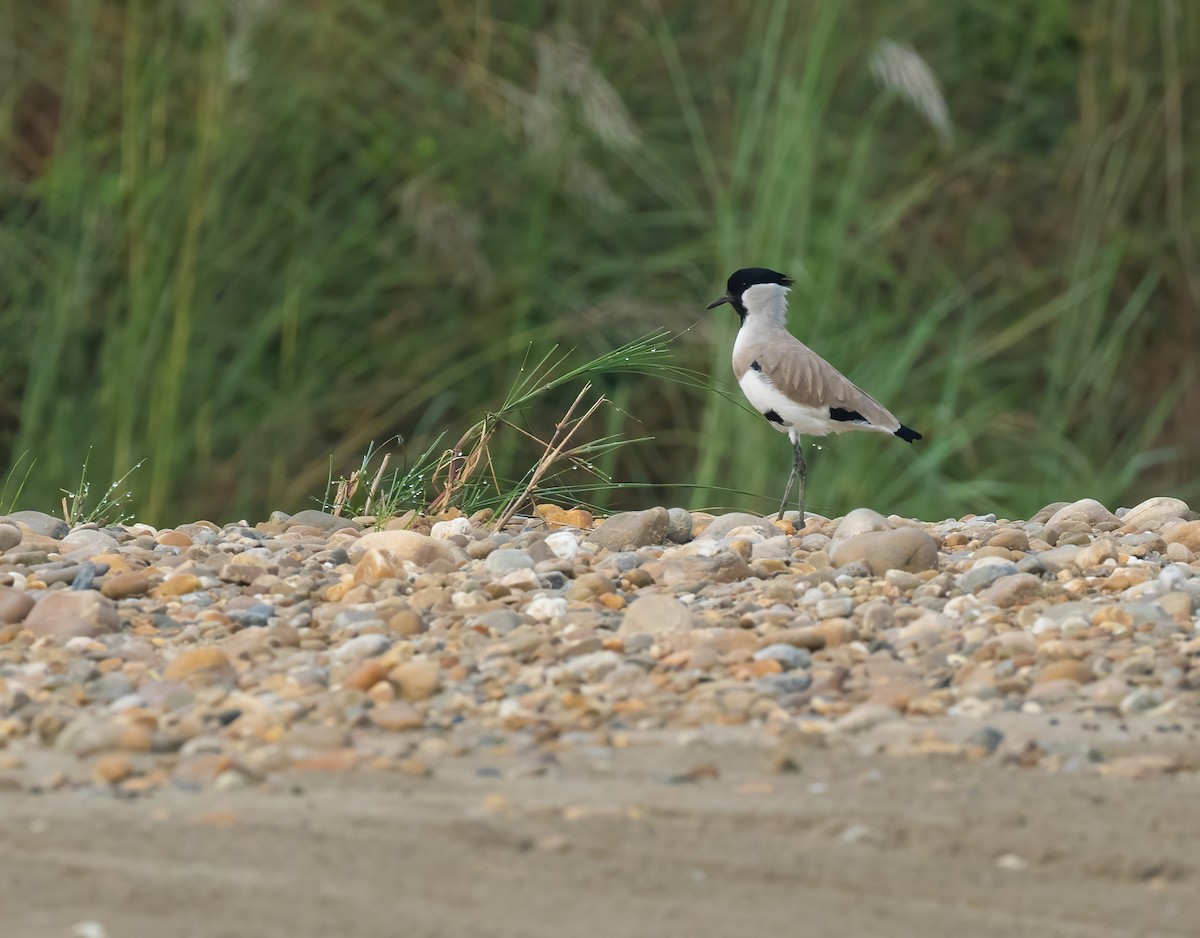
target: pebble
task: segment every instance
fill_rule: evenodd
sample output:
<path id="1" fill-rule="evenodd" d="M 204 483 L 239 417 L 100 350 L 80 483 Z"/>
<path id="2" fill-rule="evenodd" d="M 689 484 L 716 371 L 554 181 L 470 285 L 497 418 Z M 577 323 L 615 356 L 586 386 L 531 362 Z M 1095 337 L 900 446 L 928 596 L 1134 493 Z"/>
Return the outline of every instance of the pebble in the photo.
<path id="1" fill-rule="evenodd" d="M 624 512 L 612 516 L 593 529 L 588 536 L 590 540 L 601 548 L 614 551 L 662 543 L 666 536 L 670 520 L 667 509 L 660 507 L 642 511 Z"/>
<path id="2" fill-rule="evenodd" d="M 96 761 L 61 787 L 108 786 L 131 796 L 168 783 L 185 791 L 253 786 L 291 767 L 336 771 L 387 766 L 419 783 L 444 760 L 473 749 L 514 753 L 519 773 L 542 774 L 561 747 L 629 744 L 648 734 L 747 726 L 769 735 L 904 750 L 980 759 L 997 752 L 1008 765 L 1095 772 L 1118 761 L 1092 763 L 1047 730 L 1048 719 L 1083 718 L 1119 735 L 1121 721 L 1187 725 L 1199 708 L 1200 521 L 1177 499 L 1152 499 L 1118 515 L 1088 499 L 1048 506 L 1028 521 L 1004 521 L 987 514 L 923 524 L 863 509 L 829 520 L 813 515 L 803 533 L 754 514 L 709 515 L 677 508 L 623 513 L 599 522 L 549 504 L 495 532 L 487 516 L 389 519 L 352 521 L 321 512 L 279 513 L 260 525 L 195 523 L 176 528 L 67 526 L 50 517 L 0 519 L 0 547 L 10 542 L 0 573 L 0 738 L 15 764 L 41 746 Z M 1129 735 L 1128 777 L 1143 777 L 1155 734 Z"/>
<path id="3" fill-rule="evenodd" d="M 835 539 L 829 553 L 830 560 L 836 568 L 859 562 L 863 563 L 874 575 L 880 575 L 890 570 L 899 570 L 914 573 L 937 568 L 938 562 L 938 544 L 929 533 L 914 527 L 903 527 L 895 529 L 871 531 L 856 534 L 844 540 Z"/>
<path id="4" fill-rule="evenodd" d="M 62 591 L 48 593 L 29 611 L 23 622 L 24 627 L 38 637 L 55 636 L 68 637 L 72 636 L 93 637 L 114 631 L 119 627 L 120 621 L 116 605 L 109 599 L 95 592 Z"/>
<path id="5" fill-rule="evenodd" d="M 692 624 L 692 614 L 688 607 L 677 599 L 668 595 L 650 593 L 641 596 L 627 607 L 618 630 L 620 635 L 633 635 L 642 634 L 653 635 L 689 630 Z"/>

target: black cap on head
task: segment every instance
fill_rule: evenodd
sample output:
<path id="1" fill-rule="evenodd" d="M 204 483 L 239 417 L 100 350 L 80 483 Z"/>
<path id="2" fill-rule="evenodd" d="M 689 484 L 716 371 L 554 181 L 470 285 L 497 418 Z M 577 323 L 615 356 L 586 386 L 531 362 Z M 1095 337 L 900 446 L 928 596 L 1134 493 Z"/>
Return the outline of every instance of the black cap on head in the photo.
<path id="1" fill-rule="evenodd" d="M 771 269 L 758 267 L 738 269 L 727 280 L 727 292 L 725 296 L 708 305 L 708 309 L 713 309 L 725 303 L 732 303 L 743 316 L 745 312 L 740 299 L 744 291 L 752 286 L 762 284 L 774 284 L 789 287 L 793 284 L 792 278 Z"/>

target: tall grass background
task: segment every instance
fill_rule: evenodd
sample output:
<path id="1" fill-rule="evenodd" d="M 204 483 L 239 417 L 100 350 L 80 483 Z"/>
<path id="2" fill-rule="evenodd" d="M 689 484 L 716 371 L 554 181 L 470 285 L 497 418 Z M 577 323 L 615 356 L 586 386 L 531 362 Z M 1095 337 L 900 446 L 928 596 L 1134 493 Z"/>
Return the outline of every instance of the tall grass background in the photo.
<path id="1" fill-rule="evenodd" d="M 502 404 L 531 352 L 559 344 L 586 360 L 661 327 L 674 331 L 673 362 L 708 376 L 709 390 L 641 373 L 593 377 L 612 405 L 597 413 L 595 435 L 654 438 L 605 452 L 603 469 L 624 485 L 590 495 L 617 508 L 661 503 L 771 510 L 788 471 L 789 446 L 715 389 L 731 387 L 728 354 L 737 320 L 703 311 L 734 267 L 763 264 L 793 274 L 792 330 L 927 437 L 912 448 L 868 434 L 810 444 L 810 507 L 832 514 L 860 505 L 936 519 L 971 511 L 1023 516 L 1052 500 L 1094 496 L 1113 506 L 1155 493 L 1200 494 L 1200 255 L 1200 10 L 1176 0 L 961 0 L 737 0 L 726 4 L 340 0 L 11 0 L 0 7 L 0 467 L 37 459 L 21 493 L 27 507 L 53 507 L 91 449 L 91 471 L 116 479 L 145 458 L 133 490 L 136 515 L 157 524 L 299 509 L 375 442 L 400 434 L 399 464 Z M 935 76 L 947 107 L 881 78 L 880 50 L 898 50 Z M 543 439 L 578 388 L 544 395 L 520 418 Z M 519 479 L 531 456 L 515 441 L 493 452 L 498 471 Z"/>

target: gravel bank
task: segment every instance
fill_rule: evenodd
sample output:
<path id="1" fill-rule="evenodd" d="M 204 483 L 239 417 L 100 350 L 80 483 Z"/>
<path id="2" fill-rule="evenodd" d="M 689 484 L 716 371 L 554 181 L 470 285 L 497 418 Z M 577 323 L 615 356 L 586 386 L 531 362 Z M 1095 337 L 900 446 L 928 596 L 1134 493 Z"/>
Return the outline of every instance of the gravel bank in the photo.
<path id="1" fill-rule="evenodd" d="M 883 754 L 919 754 L 1085 775 L 1142 778 L 1195 770 L 1200 717 L 1200 517 L 1177 498 L 1156 498 L 1116 514 L 1092 500 L 1050 505 L 1026 522 L 980 516 L 929 523 L 857 510 L 838 520 L 811 516 L 803 531 L 748 514 L 713 516 L 665 508 L 616 515 L 596 525 L 586 512 L 548 506 L 496 533 L 484 517 L 404 518 L 376 531 L 371 519 L 347 520 L 310 510 L 258 524 L 76 527 L 32 511 L 0 519 L 0 788 L 10 791 L 101 790 L 132 796 L 160 791 L 278 787 L 295 772 L 365 770 L 434 778 L 449 762 L 483 752 L 508 754 L 492 771 L 517 778 L 545 775 L 569 750 L 677 745 L 740 728 L 786 774 L 800 746 L 845 746 Z"/>

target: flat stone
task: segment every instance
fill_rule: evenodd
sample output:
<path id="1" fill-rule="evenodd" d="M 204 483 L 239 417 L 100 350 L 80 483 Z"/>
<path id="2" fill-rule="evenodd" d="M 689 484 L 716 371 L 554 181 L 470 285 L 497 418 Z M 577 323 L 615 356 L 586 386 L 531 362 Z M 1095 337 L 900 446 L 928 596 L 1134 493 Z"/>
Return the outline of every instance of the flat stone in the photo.
<path id="1" fill-rule="evenodd" d="M 404 699 L 412 701 L 426 700 L 437 692 L 441 684 L 441 670 L 435 661 L 410 661 L 397 666 L 389 673 L 388 678 L 395 685 Z"/>
<path id="2" fill-rule="evenodd" d="M 979 594 L 980 598 L 1003 609 L 1028 602 L 1042 597 L 1044 588 L 1044 584 L 1038 577 L 1027 573 L 1020 573 L 1000 578 Z"/>
<path id="3" fill-rule="evenodd" d="M 350 546 L 349 553 L 352 560 L 360 559 L 368 550 L 375 549 L 390 553 L 396 562 L 410 561 L 418 566 L 426 566 L 438 560 L 446 561 L 455 565 L 466 559 L 466 554 L 446 540 L 439 540 L 413 531 L 401 530 L 374 531 L 363 535 Z"/>
<path id="4" fill-rule="evenodd" d="M 830 560 L 835 567 L 842 567 L 855 562 L 864 563 L 873 574 L 880 575 L 889 570 L 896 569 L 914 573 L 937 568 L 938 559 L 937 543 L 927 532 L 915 527 L 902 527 L 884 531 L 873 531 L 857 534 L 843 541 L 835 540 L 830 549 Z"/>
<path id="5" fill-rule="evenodd" d="M 508 548 L 500 548 L 489 554 L 484 563 L 488 572 L 494 576 L 502 576 L 519 570 L 534 569 L 535 561 L 526 551 Z"/>
<path id="6" fill-rule="evenodd" d="M 1069 681 L 1079 684 L 1085 684 L 1094 681 L 1096 676 L 1091 667 L 1078 660 L 1067 659 L 1053 662 L 1044 668 L 1035 679 L 1035 684 L 1040 684 L 1052 681 L 1063 680 Z"/>
<path id="7" fill-rule="evenodd" d="M 750 527 L 767 539 L 781 534 L 780 529 L 768 520 L 761 516 L 742 512 L 733 512 L 715 517 L 701 533 L 698 539 L 707 540 L 715 540 L 727 537 L 730 532 L 738 528 Z"/>
<path id="8" fill-rule="evenodd" d="M 692 614 L 688 607 L 673 597 L 661 594 L 649 593 L 638 597 L 626 610 L 618 631 L 623 636 L 640 634 L 657 635 L 688 630 L 692 627 Z"/>
<path id="9" fill-rule="evenodd" d="M 970 570 L 959 577 L 958 584 L 961 589 L 968 592 L 974 592 L 989 586 L 1001 577 L 1013 575 L 1019 572 L 1017 565 L 1013 562 L 996 557 L 986 557 L 975 561 Z"/>
<path id="10" fill-rule="evenodd" d="M 93 591 L 55 591 L 40 599 L 24 620 L 25 627 L 39 637 L 52 636 L 82 636 L 91 637 L 115 631 L 119 628 L 120 619 L 113 601 Z"/>
<path id="11" fill-rule="evenodd" d="M 363 530 L 363 526 L 350 519 L 315 509 L 307 509 L 290 516 L 285 523 L 286 528 L 299 527 L 312 527 L 326 533 L 344 529 L 359 531 Z"/>
<path id="12" fill-rule="evenodd" d="M 596 527 L 587 536 L 592 542 L 605 549 L 617 551 L 630 547 L 637 548 L 653 544 L 660 544 L 665 540 L 670 520 L 668 510 L 659 506 L 645 511 L 624 512 L 612 516 Z"/>
<path id="13" fill-rule="evenodd" d="M 194 686 L 200 686 L 231 682 L 236 674 L 228 657 L 221 649 L 211 646 L 202 646 L 187 650 L 171 661 L 163 671 L 163 678 L 168 681 L 179 681 Z"/>
<path id="14" fill-rule="evenodd" d="M 151 582 L 149 575 L 145 571 L 138 570 L 106 576 L 101 584 L 101 591 L 103 595 L 113 600 L 117 600 L 145 595 L 150 590 Z"/>

